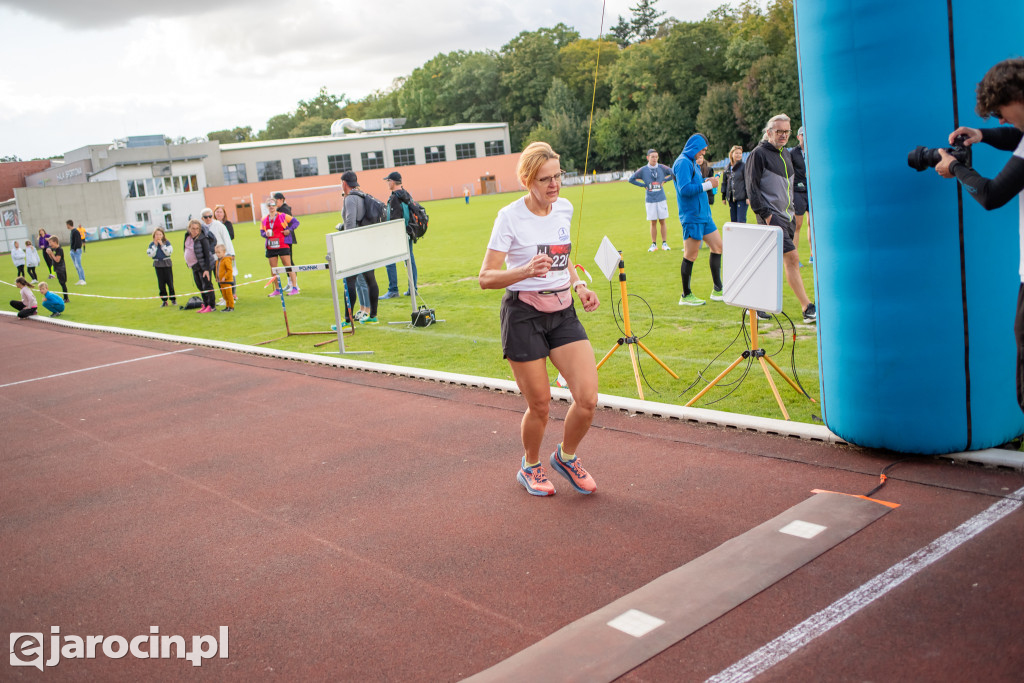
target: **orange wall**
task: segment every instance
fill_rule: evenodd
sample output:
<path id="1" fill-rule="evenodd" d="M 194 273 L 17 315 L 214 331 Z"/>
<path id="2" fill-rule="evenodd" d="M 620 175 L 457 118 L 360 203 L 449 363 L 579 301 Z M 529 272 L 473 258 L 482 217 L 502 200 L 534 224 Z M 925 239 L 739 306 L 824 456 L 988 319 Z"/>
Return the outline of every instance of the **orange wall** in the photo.
<path id="1" fill-rule="evenodd" d="M 402 174 L 404 187 L 419 202 L 463 196 L 464 187 L 470 187 L 473 195 L 481 194 L 480 177 L 486 174 L 494 175 L 500 192 L 514 191 L 520 188 L 515 172 L 519 157 L 519 153 L 505 155 L 399 167 L 389 167 L 356 173 L 362 190 L 384 201 L 390 194 L 383 178 L 394 170 Z M 266 201 L 272 192 L 281 191 L 297 216 L 341 210 L 340 173 L 299 178 L 212 187 L 204 189 L 206 206 L 224 205 L 230 221 L 237 222 L 236 204 L 248 202 L 250 197 L 258 204 Z M 289 195 L 290 189 L 319 187 L 336 186 L 337 190 Z M 254 217 L 262 215 L 258 206 L 252 206 Z"/>

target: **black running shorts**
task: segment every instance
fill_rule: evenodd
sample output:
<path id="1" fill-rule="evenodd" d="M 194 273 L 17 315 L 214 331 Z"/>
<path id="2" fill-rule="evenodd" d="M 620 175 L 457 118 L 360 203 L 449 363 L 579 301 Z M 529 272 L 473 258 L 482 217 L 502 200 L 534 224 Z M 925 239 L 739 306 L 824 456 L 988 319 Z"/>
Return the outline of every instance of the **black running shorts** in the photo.
<path id="1" fill-rule="evenodd" d="M 807 211 L 809 206 L 808 199 L 808 194 L 805 192 L 793 192 L 794 202 L 794 214 L 797 216 L 804 215 Z"/>
<path id="2" fill-rule="evenodd" d="M 561 311 L 546 313 L 538 311 L 527 304 L 518 300 L 514 292 L 506 291 L 502 301 L 500 313 L 503 357 L 511 361 L 524 362 L 545 358 L 549 355 L 551 349 L 574 342 L 589 339 L 577 315 L 573 304 Z"/>

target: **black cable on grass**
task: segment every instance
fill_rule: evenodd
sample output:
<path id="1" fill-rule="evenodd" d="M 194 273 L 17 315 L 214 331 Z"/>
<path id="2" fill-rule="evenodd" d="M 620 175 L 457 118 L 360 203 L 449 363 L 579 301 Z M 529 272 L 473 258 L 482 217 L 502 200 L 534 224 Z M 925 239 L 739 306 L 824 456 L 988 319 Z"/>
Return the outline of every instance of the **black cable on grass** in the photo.
<path id="1" fill-rule="evenodd" d="M 704 380 L 704 373 L 727 351 L 734 345 L 741 335 L 746 332 L 745 319 L 746 312 L 744 310 L 741 316 L 741 325 L 739 330 L 736 335 L 725 348 L 708 363 L 702 370 L 698 371 L 697 378 L 688 386 L 678 394 L 677 399 L 681 397 L 689 391 L 701 381 Z M 716 385 L 719 386 L 730 386 L 736 382 L 729 383 Z M 749 337 L 746 345 L 749 347 Z M 742 381 L 742 376 L 741 379 L 736 381 Z"/>

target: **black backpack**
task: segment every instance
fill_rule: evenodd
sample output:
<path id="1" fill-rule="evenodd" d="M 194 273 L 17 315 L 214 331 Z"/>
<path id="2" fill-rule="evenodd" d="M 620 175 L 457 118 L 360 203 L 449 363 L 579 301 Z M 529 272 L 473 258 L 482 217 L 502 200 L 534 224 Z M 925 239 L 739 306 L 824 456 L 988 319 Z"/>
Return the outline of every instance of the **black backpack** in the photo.
<path id="1" fill-rule="evenodd" d="M 427 230 L 429 221 L 429 216 L 420 204 L 414 200 L 405 190 L 398 190 L 395 195 L 402 204 L 407 234 L 414 243 L 423 236 Z M 390 216 L 390 201 L 388 207 Z"/>
<path id="2" fill-rule="evenodd" d="M 357 222 L 358 226 L 370 225 L 384 221 L 387 213 L 387 209 L 385 203 L 374 197 L 359 190 L 353 189 L 351 193 L 363 198 L 364 206 L 364 218 Z"/>
<path id="3" fill-rule="evenodd" d="M 429 217 L 424 208 L 417 202 L 411 199 L 406 205 L 408 208 L 408 218 L 406 222 L 406 229 L 407 233 L 414 243 L 423 237 L 428 228 Z"/>

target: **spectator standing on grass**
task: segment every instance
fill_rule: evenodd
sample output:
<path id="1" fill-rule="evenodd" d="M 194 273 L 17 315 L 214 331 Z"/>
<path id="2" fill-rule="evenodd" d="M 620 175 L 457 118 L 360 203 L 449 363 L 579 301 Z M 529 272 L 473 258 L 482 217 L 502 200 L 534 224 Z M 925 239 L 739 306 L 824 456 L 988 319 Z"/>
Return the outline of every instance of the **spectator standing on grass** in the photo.
<path id="1" fill-rule="evenodd" d="M 342 219 L 342 229 L 346 230 L 368 224 L 366 220 L 366 202 L 369 196 L 364 194 L 360 189 L 356 174 L 351 171 L 346 171 L 341 176 L 341 185 L 343 194 Z M 377 313 L 379 290 L 373 269 L 361 273 L 365 279 L 369 289 L 369 306 L 368 317 L 358 321 L 362 323 L 374 324 L 378 322 Z M 350 301 L 354 302 L 356 298 L 356 276 L 346 278 L 346 287 Z"/>
<path id="2" fill-rule="evenodd" d="M 293 262 L 291 257 L 290 240 L 299 225 L 299 221 L 289 214 L 277 212 L 277 203 L 271 199 L 267 204 L 268 213 L 263 219 L 261 227 L 261 235 L 265 240 L 265 254 L 272 270 L 277 267 L 279 258 L 283 266 L 291 266 Z M 290 271 L 285 279 L 277 278 L 278 283 L 291 281 L 291 287 L 286 290 L 287 295 L 298 295 L 297 277 L 294 271 Z M 276 289 L 268 297 L 280 296 L 281 291 Z"/>
<path id="3" fill-rule="evenodd" d="M 746 223 L 747 213 L 749 202 L 747 198 L 746 186 L 744 176 L 744 165 L 742 148 L 738 145 L 732 147 L 729 153 L 729 161 L 722 178 L 722 195 L 730 208 L 730 222 Z"/>
<path id="4" fill-rule="evenodd" d="M 800 303 L 804 323 L 816 323 L 816 307 L 808 298 L 799 270 L 799 264 L 794 237 L 794 201 L 793 197 L 794 171 L 791 155 L 785 146 L 791 132 L 791 120 L 786 114 L 779 114 L 769 119 L 764 130 L 762 140 L 748 156 L 745 173 L 750 207 L 755 214 L 758 224 L 782 227 L 783 234 L 783 265 L 787 282 Z M 759 313 L 762 318 L 770 316 Z"/>
<path id="5" fill-rule="evenodd" d="M 26 261 L 25 256 L 25 252 L 18 241 L 15 241 L 10 253 L 13 263 L 16 268 L 16 277 L 23 277 L 25 274 L 25 265 Z"/>
<path id="6" fill-rule="evenodd" d="M 43 252 L 43 255 L 49 272 L 48 279 L 54 278 L 53 271 L 53 262 L 49 255 L 46 251 L 49 246 L 49 239 L 51 236 L 41 227 L 38 232 L 38 238 L 37 243 L 39 250 Z"/>
<path id="7" fill-rule="evenodd" d="M 657 244 L 657 226 L 660 221 L 660 226 L 662 242 L 661 249 L 669 252 L 670 248 L 667 242 L 667 232 L 666 221 L 669 215 L 666 195 L 664 189 L 664 183 L 675 178 L 670 168 L 663 164 L 658 163 L 659 155 L 655 149 L 649 149 L 647 153 L 648 164 L 639 169 L 628 179 L 629 183 L 645 189 L 645 199 L 646 217 L 650 222 L 651 244 L 647 252 L 654 252 L 658 249 Z"/>
<path id="8" fill-rule="evenodd" d="M 552 468 L 568 480 L 575 490 L 586 495 L 597 491 L 594 479 L 583 467 L 576 452 L 591 425 L 598 397 L 598 378 L 592 346 L 573 306 L 572 292 L 575 291 L 585 311 L 592 312 L 600 305 L 597 295 L 589 290 L 570 260 L 573 207 L 569 201 L 559 196 L 563 177 L 558 156 L 547 143 L 535 142 L 522 151 L 516 173 L 527 193 L 498 212 L 478 277 L 481 289 L 505 289 L 500 311 L 502 348 L 527 407 L 520 426 L 523 454 L 516 478 L 531 496 L 552 496 L 556 490 L 547 477 L 540 454 L 549 415 L 551 393 L 547 365 L 548 358 L 566 380 L 573 399 L 563 423 L 562 440 L 548 459 Z"/>
<path id="9" fill-rule="evenodd" d="M 690 288 L 693 267 L 703 242 L 707 243 L 710 251 L 709 264 L 713 281 L 713 290 L 709 298 L 717 302 L 724 299 L 721 277 L 722 240 L 711 214 L 707 193 L 718 186 L 718 178 L 712 177 L 706 180 L 702 170 L 702 163 L 709 144 L 700 133 L 691 135 L 673 166 L 679 215 L 684 237 L 684 254 L 680 268 L 682 291 L 678 305 L 697 306 L 704 305 L 705 301 L 695 296 Z"/>
<path id="10" fill-rule="evenodd" d="M 409 216 L 409 203 L 414 200 L 409 193 L 403 188 L 401 175 L 397 172 L 392 172 L 384 178 L 391 193 L 387 201 L 387 220 L 391 220 L 403 217 L 408 232 Z M 386 270 L 388 278 L 388 292 L 379 298 L 386 299 L 398 297 L 399 293 L 397 278 L 397 265 L 393 263 L 386 266 Z M 409 265 L 412 274 L 413 286 L 418 288 L 418 273 L 413 250 L 413 239 L 407 233 L 407 237 L 409 249 Z M 404 295 L 408 296 L 410 292 L 406 290 Z"/>
<path id="11" fill-rule="evenodd" d="M 235 236 L 232 222 L 227 217 L 226 211 L 223 205 L 216 205 L 214 208 L 214 219 L 222 223 L 226 228 L 231 239 L 233 240 Z"/>
<path id="12" fill-rule="evenodd" d="M 214 309 L 215 297 L 211 280 L 215 265 L 215 255 L 213 250 L 216 243 L 214 238 L 198 219 L 191 219 L 188 224 L 183 246 L 184 259 L 187 266 L 192 270 L 194 281 L 200 293 L 204 305 L 199 309 L 198 313 L 211 313 Z"/>
<path id="13" fill-rule="evenodd" d="M 39 283 L 39 291 L 43 298 L 41 305 L 47 310 L 51 312 L 49 317 L 53 318 L 60 317 L 67 306 L 60 296 L 49 290 L 49 288 L 46 282 Z"/>
<path id="14" fill-rule="evenodd" d="M 790 154 L 793 161 L 794 175 L 793 195 L 794 201 L 794 243 L 799 254 L 800 233 L 803 222 L 809 206 L 808 190 L 806 176 L 806 153 L 804 147 L 804 128 L 800 127 L 797 133 L 798 145 L 790 148 Z M 810 232 L 808 228 L 808 238 L 810 243 Z M 802 267 L 803 263 L 797 263 Z M 813 262 L 813 255 L 810 261 Z"/>
<path id="15" fill-rule="evenodd" d="M 20 320 L 36 314 L 38 305 L 36 300 L 30 283 L 23 277 L 17 277 L 15 283 L 20 291 L 20 300 L 11 300 L 10 304 L 14 309 L 18 311 L 17 316 Z"/>
<path id="16" fill-rule="evenodd" d="M 171 304 L 176 304 L 176 298 L 173 280 L 173 270 L 171 258 L 173 247 L 166 238 L 164 231 L 160 228 L 156 228 L 153 233 L 153 238 L 147 249 L 148 256 L 152 259 L 157 279 L 160 296 L 162 303 L 161 307 L 168 307 L 168 299 Z"/>
<path id="17" fill-rule="evenodd" d="M 271 196 L 275 203 L 275 207 L 279 213 L 286 214 L 287 216 L 294 217 L 294 213 L 292 207 L 286 203 L 284 195 L 280 192 L 276 192 Z M 297 245 L 297 236 L 293 233 L 290 237 L 290 241 L 288 242 L 289 256 L 292 263 L 295 263 L 293 250 L 296 243 Z M 297 275 L 292 275 L 293 286 L 297 289 Z"/>
<path id="18" fill-rule="evenodd" d="M 39 255 L 31 241 L 26 241 L 24 245 L 26 269 L 30 280 L 34 284 L 38 281 L 36 269 L 40 262 Z"/>
<path id="19" fill-rule="evenodd" d="M 218 245 L 223 245 L 225 248 L 225 253 L 232 257 L 232 263 L 234 263 L 235 252 L 232 239 L 225 225 L 215 218 L 213 209 L 205 208 L 201 212 L 201 217 L 204 225 L 216 239 Z M 237 277 L 237 267 L 229 279 L 233 282 Z M 224 304 L 226 300 L 217 301 L 218 305 Z M 219 266 L 215 272 L 219 273 Z"/>
<path id="20" fill-rule="evenodd" d="M 79 279 L 76 283 L 78 285 L 86 285 L 84 270 L 82 264 L 82 255 L 84 247 L 84 238 L 80 229 L 76 229 L 73 221 L 69 219 L 66 223 L 67 228 L 70 232 L 70 236 L 71 240 L 69 250 L 72 262 L 73 262 L 77 271 Z"/>
<path id="21" fill-rule="evenodd" d="M 67 276 L 65 254 L 63 249 L 60 245 L 59 240 L 55 235 L 48 238 L 48 246 L 45 253 L 49 255 L 53 263 L 54 272 L 63 292 L 63 301 L 68 302 Z"/>

